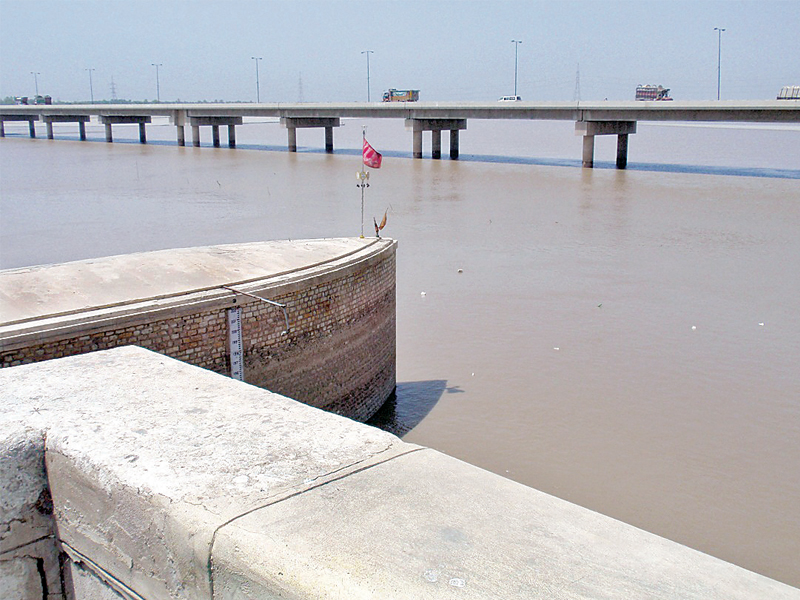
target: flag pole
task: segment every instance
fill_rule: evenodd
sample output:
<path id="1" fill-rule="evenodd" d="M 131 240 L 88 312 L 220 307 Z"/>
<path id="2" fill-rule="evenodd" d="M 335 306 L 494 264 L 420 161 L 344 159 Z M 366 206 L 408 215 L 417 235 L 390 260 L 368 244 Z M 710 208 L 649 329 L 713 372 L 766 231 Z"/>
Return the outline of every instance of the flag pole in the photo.
<path id="1" fill-rule="evenodd" d="M 367 182 L 369 175 L 365 170 L 365 164 L 363 158 L 363 148 L 366 141 L 365 135 L 366 126 L 362 126 L 362 159 L 361 170 L 355 174 L 360 183 L 356 186 L 361 188 L 361 231 L 360 238 L 364 239 L 364 218 L 365 196 L 365 188 L 369 186 Z"/>

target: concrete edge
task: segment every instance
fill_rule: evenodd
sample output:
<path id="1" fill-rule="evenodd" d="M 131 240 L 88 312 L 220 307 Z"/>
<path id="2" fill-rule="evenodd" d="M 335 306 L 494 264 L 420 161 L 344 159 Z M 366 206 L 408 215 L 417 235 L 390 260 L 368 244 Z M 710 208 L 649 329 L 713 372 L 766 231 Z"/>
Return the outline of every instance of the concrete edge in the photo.
<path id="1" fill-rule="evenodd" d="M 233 288 L 253 294 L 266 293 L 277 296 L 294 292 L 308 286 L 323 283 L 345 275 L 349 272 L 363 266 L 369 266 L 382 259 L 381 255 L 388 249 L 397 247 L 397 241 L 386 238 L 380 238 L 391 243 L 387 245 L 377 245 L 378 239 L 366 246 L 328 260 L 265 277 L 234 282 L 173 295 L 136 300 L 124 303 L 32 319 L 0 325 L 0 351 L 10 351 L 36 344 L 51 342 L 71 337 L 77 334 L 85 335 L 103 331 L 112 324 L 116 327 L 126 327 L 171 317 L 178 317 L 195 312 L 201 307 L 210 310 L 238 305 L 247 305 L 257 301 L 224 288 Z M 367 251 L 365 256 L 357 256 Z"/>

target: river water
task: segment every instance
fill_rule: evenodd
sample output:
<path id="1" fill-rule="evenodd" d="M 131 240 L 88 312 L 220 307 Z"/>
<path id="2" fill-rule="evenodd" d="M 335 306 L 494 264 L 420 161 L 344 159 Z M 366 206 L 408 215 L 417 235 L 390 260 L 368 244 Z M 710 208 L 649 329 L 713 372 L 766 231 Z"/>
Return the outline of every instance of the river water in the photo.
<path id="1" fill-rule="evenodd" d="M 643 124 L 630 139 L 629 170 L 613 170 L 615 137 L 597 138 L 595 170 L 579 169 L 581 143 L 570 123 L 471 121 L 461 136 L 461 161 L 411 160 L 411 136 L 399 121 L 366 121 L 368 140 L 385 155 L 382 169 L 373 172 L 367 192 L 365 234 L 388 208 L 386 236 L 399 239 L 397 305 L 398 393 L 375 421 L 409 441 L 434 448 L 520 482 L 800 587 L 800 227 L 800 126 Z M 89 142 L 77 142 L 77 126 L 56 124 L 56 141 L 27 139 L 27 124 L 6 124 L 7 138 L 0 142 L 0 266 L 5 268 L 156 249 L 272 239 L 351 236 L 361 233 L 361 204 L 354 174 L 360 166 L 361 120 L 348 120 L 335 133 L 336 154 L 324 155 L 322 130 L 298 130 L 299 154 L 285 153 L 286 134 L 273 119 L 253 119 L 237 129 L 238 149 L 210 148 L 210 131 L 203 131 L 203 148 L 179 148 L 165 119 L 148 126 L 149 144 L 139 145 L 137 126 L 114 126 L 115 144 L 105 144 L 101 125 L 88 126 Z"/>

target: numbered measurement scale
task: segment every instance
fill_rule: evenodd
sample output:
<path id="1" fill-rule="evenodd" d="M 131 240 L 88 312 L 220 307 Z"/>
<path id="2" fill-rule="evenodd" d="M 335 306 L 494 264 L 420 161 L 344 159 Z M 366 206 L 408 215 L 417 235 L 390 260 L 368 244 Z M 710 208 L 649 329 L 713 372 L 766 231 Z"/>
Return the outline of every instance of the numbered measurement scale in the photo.
<path id="1" fill-rule="evenodd" d="M 232 308 L 227 310 L 228 320 L 230 354 L 231 374 L 231 378 L 243 381 L 243 351 L 241 321 L 241 308 Z"/>

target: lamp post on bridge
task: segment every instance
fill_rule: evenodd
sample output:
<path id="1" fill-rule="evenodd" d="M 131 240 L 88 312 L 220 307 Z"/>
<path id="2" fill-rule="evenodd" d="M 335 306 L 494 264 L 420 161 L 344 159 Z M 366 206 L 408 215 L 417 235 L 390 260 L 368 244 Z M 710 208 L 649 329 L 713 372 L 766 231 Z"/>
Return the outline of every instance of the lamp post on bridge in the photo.
<path id="1" fill-rule="evenodd" d="M 42 73 L 38 72 L 32 72 L 30 73 L 34 76 L 35 82 L 35 94 L 37 98 L 39 96 L 38 83 L 38 75 Z"/>
<path id="2" fill-rule="evenodd" d="M 713 30 L 718 31 L 718 77 L 717 96 L 717 100 L 720 100 L 721 74 L 721 33 L 727 30 L 724 28 L 719 28 L 715 27 Z"/>
<path id="3" fill-rule="evenodd" d="M 511 40 L 515 45 L 515 65 L 514 88 L 514 95 L 516 100 L 517 94 L 518 69 L 518 46 L 523 42 L 520 40 Z"/>
<path id="4" fill-rule="evenodd" d="M 368 50 L 366 51 L 362 51 L 361 54 L 366 54 L 367 62 L 367 82 L 368 102 L 372 101 L 371 100 L 370 93 L 370 60 L 369 55 L 375 51 Z"/>
<path id="5" fill-rule="evenodd" d="M 88 69 L 84 69 L 89 73 L 90 93 L 90 100 L 93 105 L 94 102 L 93 91 L 92 72 L 96 69 L 92 68 L 86 68 Z"/>
<path id="6" fill-rule="evenodd" d="M 259 71 L 259 67 L 258 65 L 259 61 L 264 59 L 261 57 L 251 57 L 251 59 L 255 61 L 256 71 L 257 94 L 257 103 L 260 103 L 260 90 Z"/>
<path id="7" fill-rule="evenodd" d="M 160 92 L 159 71 L 159 67 L 163 66 L 163 64 L 161 63 L 151 63 L 151 66 L 154 66 L 156 69 L 157 94 L 157 102 L 161 103 L 160 102 Z"/>

